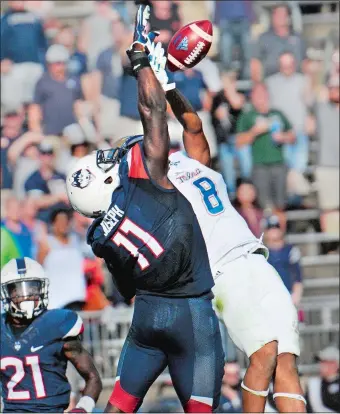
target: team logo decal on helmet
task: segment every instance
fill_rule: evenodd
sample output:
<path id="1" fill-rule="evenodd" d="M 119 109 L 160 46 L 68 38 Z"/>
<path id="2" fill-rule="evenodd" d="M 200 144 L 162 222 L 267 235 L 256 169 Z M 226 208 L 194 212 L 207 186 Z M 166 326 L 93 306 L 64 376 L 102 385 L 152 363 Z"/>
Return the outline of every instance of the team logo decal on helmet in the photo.
<path id="1" fill-rule="evenodd" d="M 88 169 L 81 169 L 72 174 L 73 182 L 72 181 L 72 186 L 77 187 L 81 189 L 83 189 L 87 187 L 95 177 Z"/>

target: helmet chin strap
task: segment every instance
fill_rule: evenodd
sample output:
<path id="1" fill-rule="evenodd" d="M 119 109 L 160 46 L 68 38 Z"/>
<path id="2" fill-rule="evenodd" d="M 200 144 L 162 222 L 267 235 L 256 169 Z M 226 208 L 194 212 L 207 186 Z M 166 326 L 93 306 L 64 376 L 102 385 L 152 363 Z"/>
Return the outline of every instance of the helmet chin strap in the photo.
<path id="1" fill-rule="evenodd" d="M 34 310 L 35 308 L 35 302 L 33 301 L 24 301 L 20 303 L 19 308 L 21 311 L 25 313 L 25 317 L 28 319 L 32 319 Z"/>

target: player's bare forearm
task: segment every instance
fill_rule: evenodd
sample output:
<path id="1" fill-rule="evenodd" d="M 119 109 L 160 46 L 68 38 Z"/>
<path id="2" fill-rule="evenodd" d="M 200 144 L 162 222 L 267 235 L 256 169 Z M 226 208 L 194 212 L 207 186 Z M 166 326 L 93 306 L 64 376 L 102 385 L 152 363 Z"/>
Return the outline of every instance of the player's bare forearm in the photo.
<path id="1" fill-rule="evenodd" d="M 151 160 L 157 160 L 160 162 L 165 174 L 167 171 L 167 163 L 169 148 L 169 139 L 166 115 L 167 106 L 164 92 L 153 72 L 151 68 L 147 67 L 139 71 L 137 76 L 138 84 L 138 105 L 144 129 L 144 147 L 147 158 Z"/>
<path id="2" fill-rule="evenodd" d="M 66 341 L 63 348 L 66 357 L 74 366 L 78 372 L 85 381 L 85 387 L 83 391 L 83 395 L 91 397 L 96 403 L 102 390 L 102 383 L 98 372 L 94 364 L 93 360 L 91 356 L 83 347 L 79 339 L 71 339 L 73 340 Z"/>
<path id="3" fill-rule="evenodd" d="M 178 120 L 184 128 L 183 135 L 184 146 L 187 153 L 191 158 L 195 159 L 205 165 L 210 165 L 210 160 L 211 162 L 209 145 L 203 130 L 202 122 L 197 113 L 187 99 L 182 95 L 178 89 L 172 89 L 166 93 L 166 97 L 170 105 L 173 112 Z"/>

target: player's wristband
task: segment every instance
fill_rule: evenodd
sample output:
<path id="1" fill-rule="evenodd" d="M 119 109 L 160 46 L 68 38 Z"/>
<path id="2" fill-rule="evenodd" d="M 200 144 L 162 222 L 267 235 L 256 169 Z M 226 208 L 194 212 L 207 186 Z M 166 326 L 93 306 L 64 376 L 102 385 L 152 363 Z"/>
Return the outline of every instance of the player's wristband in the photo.
<path id="1" fill-rule="evenodd" d="M 82 408 L 88 413 L 92 413 L 95 407 L 95 402 L 91 397 L 87 396 L 82 396 L 84 397 L 81 397 L 77 405 L 76 404 L 76 408 Z"/>
<path id="2" fill-rule="evenodd" d="M 131 66 L 132 70 L 134 76 L 136 76 L 138 72 L 142 69 L 146 67 L 150 67 L 150 63 L 146 53 L 143 51 L 131 50 L 127 50 L 127 54 L 131 62 Z"/>

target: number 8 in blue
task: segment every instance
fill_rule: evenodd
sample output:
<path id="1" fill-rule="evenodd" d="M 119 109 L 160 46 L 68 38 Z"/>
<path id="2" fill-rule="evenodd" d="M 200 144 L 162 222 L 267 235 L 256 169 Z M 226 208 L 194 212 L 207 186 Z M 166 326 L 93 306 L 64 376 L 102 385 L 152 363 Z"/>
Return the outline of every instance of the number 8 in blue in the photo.
<path id="1" fill-rule="evenodd" d="M 214 182 L 209 178 L 203 177 L 194 181 L 193 183 L 200 191 L 203 198 L 203 201 L 207 209 L 210 214 L 215 215 L 219 214 L 224 211 L 224 207 L 221 200 L 218 195 L 216 189 Z"/>

